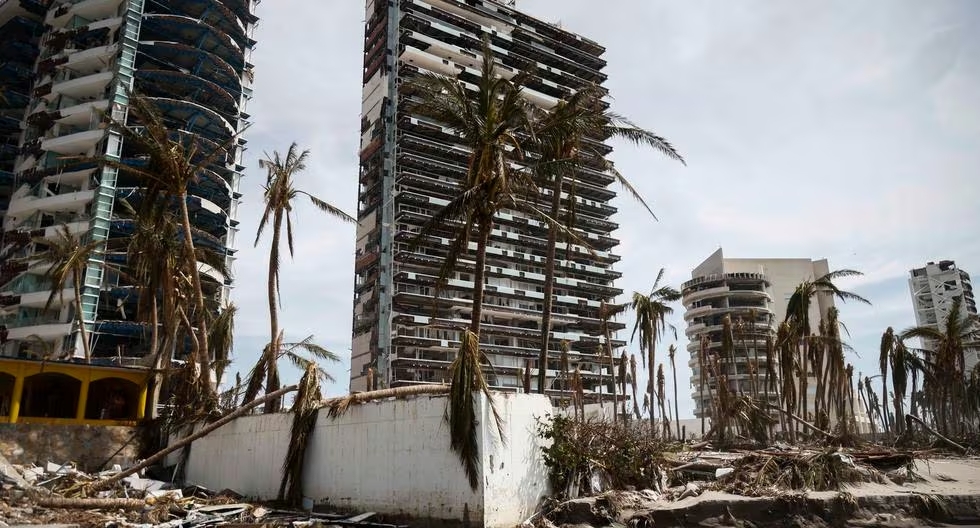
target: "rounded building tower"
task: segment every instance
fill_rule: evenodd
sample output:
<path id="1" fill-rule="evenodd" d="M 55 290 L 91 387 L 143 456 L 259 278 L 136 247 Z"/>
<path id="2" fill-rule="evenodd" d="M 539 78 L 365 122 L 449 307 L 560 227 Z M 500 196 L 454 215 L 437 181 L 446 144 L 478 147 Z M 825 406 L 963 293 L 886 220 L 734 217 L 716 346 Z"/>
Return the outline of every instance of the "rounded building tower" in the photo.
<path id="1" fill-rule="evenodd" d="M 711 417 L 711 401 L 717 393 L 719 376 L 726 376 L 729 390 L 776 402 L 776 393 L 767 391 L 764 382 L 767 365 L 766 344 L 773 334 L 772 298 L 768 292 L 769 282 L 765 275 L 758 273 L 722 273 L 697 277 L 682 284 L 682 296 L 687 326 L 689 365 L 692 370 L 691 382 L 694 388 L 695 417 Z M 725 347 L 725 318 L 730 319 L 731 332 L 730 347 Z"/>

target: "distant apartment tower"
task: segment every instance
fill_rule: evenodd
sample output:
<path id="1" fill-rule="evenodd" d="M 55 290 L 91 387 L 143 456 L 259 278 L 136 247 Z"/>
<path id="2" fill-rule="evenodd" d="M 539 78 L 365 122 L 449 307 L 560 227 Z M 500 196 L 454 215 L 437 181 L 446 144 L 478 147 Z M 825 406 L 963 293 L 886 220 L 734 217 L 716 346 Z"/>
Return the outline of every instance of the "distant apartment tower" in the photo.
<path id="1" fill-rule="evenodd" d="M 210 249 L 231 264 L 237 223 L 236 216 L 245 140 L 238 135 L 247 125 L 246 103 L 251 98 L 253 33 L 257 0 L 0 0 L 0 82 L 4 103 L 0 104 L 0 198 L 4 203 L 3 245 L 0 261 L 0 318 L 3 334 L 0 356 L 37 356 L 38 348 L 55 357 L 80 356 L 81 349 L 71 283 L 48 303 L 52 285 L 45 276 L 47 268 L 35 258 L 63 228 L 83 240 L 102 243 L 87 263 L 81 288 L 81 318 L 91 337 L 93 356 L 108 361 L 122 357 L 137 360 L 148 350 L 148 326 L 136 319 L 139 289 L 116 270 L 127 268 L 125 242 L 135 231 L 135 222 L 120 203 L 125 201 L 137 208 L 144 194 L 143 181 L 98 160 L 107 158 L 136 167 L 146 167 L 146 157 L 108 125 L 110 119 L 137 127 L 128 110 L 131 92 L 143 95 L 158 109 L 174 140 L 193 137 L 204 153 L 227 145 L 187 188 L 187 202 L 197 247 Z M 202 263 L 201 278 L 209 309 L 216 311 L 228 294 L 232 279 Z"/>
<path id="2" fill-rule="evenodd" d="M 406 81 L 425 71 L 456 77 L 472 85 L 480 75 L 482 39 L 489 39 L 503 76 L 534 68 L 534 75 L 523 94 L 535 104 L 548 109 L 580 87 L 605 82 L 602 45 L 519 12 L 505 2 L 486 0 L 367 0 L 366 5 L 357 242 L 356 249 L 351 378 L 350 390 L 397 386 L 448 381 L 447 368 L 458 350 L 461 330 L 468 324 L 472 306 L 473 258 L 460 260 L 461 266 L 434 300 L 436 276 L 450 242 L 446 238 L 431 240 L 413 249 L 409 243 L 429 218 L 461 190 L 459 184 L 467 168 L 468 152 L 450 130 L 410 111 Z M 569 342 L 571 369 L 580 368 L 588 398 L 611 391 L 608 367 L 599 367 L 597 354 L 602 344 L 598 315 L 601 304 L 622 292 L 613 285 L 620 274 L 611 268 L 620 258 L 612 252 L 619 242 L 613 235 L 612 178 L 597 160 L 577 173 L 577 226 L 594 251 L 575 245 L 568 251 L 559 243 L 552 335 L 546 382 L 553 396 L 564 386 L 559 371 L 561 343 Z M 481 346 L 494 368 L 488 370 L 489 383 L 497 389 L 518 390 L 527 360 L 537 373 L 547 232 L 545 224 L 509 210 L 498 215 L 488 254 Z M 598 139 L 588 143 L 604 156 L 612 150 Z"/>
<path id="3" fill-rule="evenodd" d="M 733 324 L 735 365 L 721 364 L 731 390 L 749 392 L 752 365 L 764 376 L 766 369 L 766 341 L 774 336 L 778 326 L 785 318 L 788 301 L 800 283 L 829 273 L 828 260 L 724 258 L 722 248 L 718 250 L 692 271 L 692 279 L 682 284 L 682 298 L 692 373 L 691 382 L 694 388 L 695 416 L 710 416 L 711 402 L 717 391 L 717 380 L 708 368 L 705 372 L 706 383 L 702 385 L 700 353 L 703 341 L 707 354 L 719 354 L 722 346 L 723 317 L 729 316 Z M 819 294 L 810 307 L 810 319 L 815 326 L 834 304 L 831 296 Z M 760 387 L 759 394 L 772 403 L 777 403 L 777 394 Z M 809 408 L 813 408 L 812 401 L 815 396 L 815 381 L 810 381 L 808 390 Z"/>
<path id="4" fill-rule="evenodd" d="M 929 262 L 926 266 L 910 270 L 909 287 L 915 312 L 916 326 L 929 326 L 940 329 L 945 325 L 955 299 L 961 299 L 961 316 L 965 319 L 978 314 L 975 296 L 969 274 L 965 271 L 958 268 L 953 260 L 944 260 L 937 262 Z M 969 373 L 980 360 L 980 353 L 975 348 L 967 352 L 965 359 L 966 372 Z M 930 341 L 925 341 L 921 345 L 927 349 L 933 349 L 936 345 Z"/>

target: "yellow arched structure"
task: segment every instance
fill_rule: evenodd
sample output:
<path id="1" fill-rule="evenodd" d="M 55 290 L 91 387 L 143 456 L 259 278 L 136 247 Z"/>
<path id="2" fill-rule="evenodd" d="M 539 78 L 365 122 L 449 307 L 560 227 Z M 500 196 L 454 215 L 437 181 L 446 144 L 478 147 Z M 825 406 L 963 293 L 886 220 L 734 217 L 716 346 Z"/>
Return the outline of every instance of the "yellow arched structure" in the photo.
<path id="1" fill-rule="evenodd" d="M 146 369 L 117 367 L 78 363 L 0 358 L 0 423 L 82 424 L 95 425 L 133 425 L 144 417 L 148 390 L 149 373 Z"/>

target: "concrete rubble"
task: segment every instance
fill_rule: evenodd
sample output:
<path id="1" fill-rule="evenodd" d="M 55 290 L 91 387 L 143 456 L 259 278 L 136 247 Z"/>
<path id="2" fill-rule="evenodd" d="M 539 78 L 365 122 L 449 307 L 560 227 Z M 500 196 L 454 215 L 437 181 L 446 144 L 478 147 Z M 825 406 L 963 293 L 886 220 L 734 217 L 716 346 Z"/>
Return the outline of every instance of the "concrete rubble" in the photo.
<path id="1" fill-rule="evenodd" d="M 230 490 L 215 492 L 198 486 L 176 487 L 171 483 L 151 478 L 144 474 L 128 475 L 112 488 L 95 492 L 93 496 L 84 496 L 86 485 L 122 472 L 123 468 L 117 465 L 111 469 L 92 474 L 80 471 L 73 464 L 49 462 L 43 466 L 24 466 L 11 464 L 0 454 L 0 527 L 28 525 L 61 525 L 77 527 L 150 528 L 187 528 L 234 525 L 292 526 L 298 528 L 322 526 L 373 528 L 406 528 L 402 525 L 380 522 L 375 512 L 349 515 L 287 509 L 248 502 L 240 495 Z"/>

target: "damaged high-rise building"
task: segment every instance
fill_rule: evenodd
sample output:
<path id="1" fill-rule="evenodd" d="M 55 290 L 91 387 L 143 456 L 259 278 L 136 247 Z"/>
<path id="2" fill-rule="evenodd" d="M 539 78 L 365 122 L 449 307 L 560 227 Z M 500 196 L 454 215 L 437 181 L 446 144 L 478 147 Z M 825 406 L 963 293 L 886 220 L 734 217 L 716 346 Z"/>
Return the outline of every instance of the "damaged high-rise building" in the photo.
<path id="1" fill-rule="evenodd" d="M 489 0 L 368 0 L 366 4 L 357 241 L 355 271 L 351 390 L 444 382 L 472 308 L 473 260 L 465 257 L 434 300 L 437 273 L 449 246 L 448 239 L 429 240 L 416 247 L 410 244 L 418 230 L 457 193 L 468 165 L 467 149 L 444 126 L 411 112 L 406 82 L 424 71 L 456 77 L 472 86 L 480 74 L 483 39 L 488 39 L 502 75 L 532 70 L 532 77 L 523 93 L 532 103 L 546 109 L 584 86 L 605 83 L 602 45 L 516 10 L 512 3 Z M 496 389 L 519 390 L 525 368 L 546 368 L 548 394 L 558 397 L 566 386 L 560 364 L 562 342 L 568 343 L 570 370 L 580 369 L 588 399 L 612 392 L 609 365 L 600 365 L 601 336 L 599 314 L 602 304 L 622 292 L 613 283 L 621 275 L 612 268 L 617 261 L 612 184 L 614 180 L 598 159 L 575 174 L 575 199 L 576 226 L 592 248 L 559 243 L 549 364 L 538 365 L 542 316 L 547 227 L 518 211 L 506 211 L 497 217 L 488 252 L 480 346 L 492 366 L 487 371 L 489 384 Z M 607 156 L 612 149 L 599 140 L 589 140 L 590 150 Z M 612 322 L 614 331 L 623 324 Z"/>
<path id="2" fill-rule="evenodd" d="M 158 109 L 174 136 L 192 134 L 201 145 L 232 146 L 187 188 L 191 219 L 201 236 L 194 241 L 232 261 L 244 142 L 239 133 L 246 125 L 245 103 L 251 98 L 254 9 L 259 0 L 0 0 L 0 90 L 0 198 L 4 202 L 2 283 L 0 289 L 2 312 L 2 356 L 35 356 L 39 348 L 56 357 L 81 356 L 71 284 L 48 304 L 52 286 L 44 276 L 48 268 L 32 258 L 64 227 L 84 240 L 111 243 L 89 258 L 82 288 L 82 316 L 96 358 L 137 358 L 146 353 L 146 325 L 136 320 L 138 292 L 116 269 L 125 269 L 126 257 L 123 241 L 133 233 L 134 221 L 123 214 L 121 203 L 139 204 L 142 183 L 135 176 L 95 161 L 105 157 L 136 166 L 146 161 L 106 123 L 127 120 L 131 93 L 141 93 Z M 204 291 L 216 305 L 226 297 L 232 280 L 209 266 L 200 266 Z"/>

